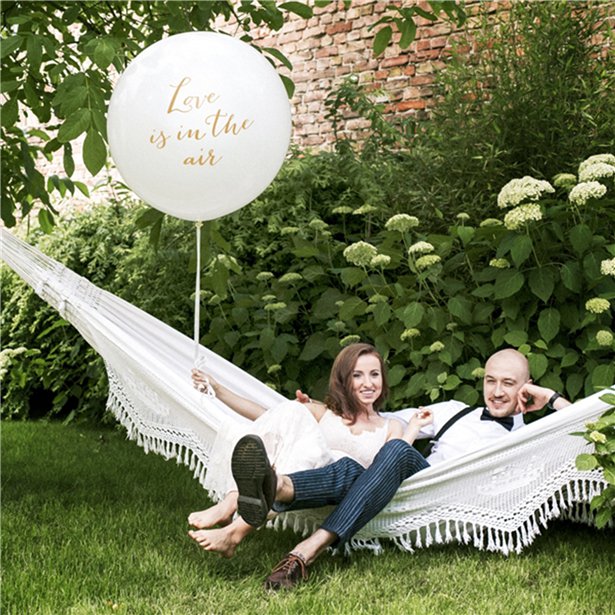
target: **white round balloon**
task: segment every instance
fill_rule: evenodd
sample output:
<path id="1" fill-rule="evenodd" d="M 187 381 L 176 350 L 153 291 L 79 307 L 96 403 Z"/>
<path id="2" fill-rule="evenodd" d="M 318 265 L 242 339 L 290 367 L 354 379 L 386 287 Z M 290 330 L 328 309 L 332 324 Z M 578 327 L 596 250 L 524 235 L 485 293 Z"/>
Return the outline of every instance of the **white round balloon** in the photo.
<path id="1" fill-rule="evenodd" d="M 190 220 L 210 220 L 239 209 L 257 197 L 272 181 L 281 167 L 289 145 L 291 129 L 290 104 L 280 77 L 268 61 L 258 52 L 247 44 L 224 34 L 205 32 L 191 32 L 171 36 L 152 45 L 139 54 L 121 75 L 111 97 L 107 121 L 108 139 L 112 157 L 125 183 L 152 207 L 180 218 Z"/>

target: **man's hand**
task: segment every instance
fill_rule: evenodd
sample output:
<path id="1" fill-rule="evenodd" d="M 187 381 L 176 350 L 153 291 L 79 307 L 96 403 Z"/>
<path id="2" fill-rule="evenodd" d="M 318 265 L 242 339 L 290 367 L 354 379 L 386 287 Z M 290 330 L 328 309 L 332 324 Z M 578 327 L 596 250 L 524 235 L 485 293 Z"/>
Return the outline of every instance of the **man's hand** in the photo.
<path id="1" fill-rule="evenodd" d="M 541 387 L 530 382 L 528 382 L 521 387 L 517 394 L 518 411 L 524 413 L 540 410 L 545 407 L 555 393 L 552 389 Z M 569 401 L 562 397 L 559 397 L 554 404 L 555 409 L 560 409 L 571 404 Z"/>

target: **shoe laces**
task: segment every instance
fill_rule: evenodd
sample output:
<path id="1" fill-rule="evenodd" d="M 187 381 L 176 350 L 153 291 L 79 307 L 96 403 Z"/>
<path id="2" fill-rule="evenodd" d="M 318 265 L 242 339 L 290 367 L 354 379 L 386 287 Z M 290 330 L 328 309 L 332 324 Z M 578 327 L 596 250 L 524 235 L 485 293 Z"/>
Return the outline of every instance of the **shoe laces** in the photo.
<path id="1" fill-rule="evenodd" d="M 307 580 L 308 576 L 307 569 L 307 565 L 303 556 L 295 553 L 289 553 L 285 558 L 278 563 L 272 571 L 272 573 L 281 572 L 286 576 L 291 576 L 297 568 L 299 568 L 302 579 Z"/>

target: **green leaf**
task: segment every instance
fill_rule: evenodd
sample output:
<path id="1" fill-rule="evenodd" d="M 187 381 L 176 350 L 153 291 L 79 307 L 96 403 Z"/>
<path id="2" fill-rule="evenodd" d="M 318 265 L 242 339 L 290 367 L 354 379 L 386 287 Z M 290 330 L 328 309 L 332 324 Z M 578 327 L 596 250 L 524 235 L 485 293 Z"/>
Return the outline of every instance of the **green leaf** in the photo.
<path id="1" fill-rule="evenodd" d="M 538 329 L 543 339 L 547 342 L 551 341 L 558 333 L 560 329 L 560 314 L 558 310 L 554 308 L 549 308 L 542 310 L 538 319 Z"/>
<path id="2" fill-rule="evenodd" d="M 143 229 L 154 224 L 164 217 L 164 213 L 158 210 L 151 208 L 147 208 L 135 221 L 135 226 L 138 228 Z"/>
<path id="3" fill-rule="evenodd" d="M 405 378 L 406 374 L 406 368 L 400 365 L 394 365 L 387 373 L 389 385 L 391 387 L 397 386 Z"/>
<path id="4" fill-rule="evenodd" d="M 12 53 L 20 47 L 23 41 L 23 37 L 19 35 L 13 35 L 6 38 L 1 38 L 1 46 L 0 57 L 3 59 Z"/>
<path id="5" fill-rule="evenodd" d="M 531 353 L 528 357 L 528 361 L 530 366 L 530 372 L 534 380 L 538 380 L 545 374 L 548 368 L 548 360 L 546 356 L 539 354 Z"/>
<path id="6" fill-rule="evenodd" d="M 596 514 L 595 520 L 595 524 L 596 528 L 601 529 L 605 527 L 613 517 L 613 511 L 609 508 L 603 508 L 600 512 Z"/>
<path id="7" fill-rule="evenodd" d="M 603 473 L 604 477 L 611 485 L 615 485 L 615 472 L 607 468 L 603 468 Z"/>
<path id="8" fill-rule="evenodd" d="M 66 143 L 64 146 L 63 157 L 63 166 L 66 173 L 68 177 L 71 177 L 75 170 L 75 166 L 74 159 L 72 155 L 72 147 L 70 143 Z"/>
<path id="9" fill-rule="evenodd" d="M 288 58 L 280 51 L 278 49 L 267 47 L 263 47 L 262 50 L 270 55 L 274 57 L 287 68 L 291 71 L 293 67 L 292 64 Z"/>
<path id="10" fill-rule="evenodd" d="M 581 285 L 582 275 L 578 263 L 574 262 L 564 264 L 560 271 L 562 281 L 565 287 L 574 292 L 578 293 L 581 289 Z"/>
<path id="11" fill-rule="evenodd" d="M 299 357 L 299 361 L 312 361 L 318 357 L 325 349 L 326 335 L 321 332 L 317 332 L 309 337 Z"/>
<path id="12" fill-rule="evenodd" d="M 411 16 L 403 21 L 402 27 L 400 29 L 401 35 L 399 45 L 401 49 L 406 49 L 414 40 L 416 36 L 417 27 Z"/>
<path id="13" fill-rule="evenodd" d="M 288 76 L 284 75 L 279 75 L 282 81 L 286 91 L 288 97 L 290 100 L 293 96 L 295 91 L 295 85 L 294 83 Z"/>
<path id="14" fill-rule="evenodd" d="M 523 287 L 525 279 L 522 273 L 512 270 L 506 270 L 499 272 L 494 285 L 494 299 L 502 299 L 513 296 L 515 294 Z"/>
<path id="15" fill-rule="evenodd" d="M 102 38 L 97 43 L 93 55 L 94 62 L 103 70 L 107 69 L 114 59 L 116 51 L 114 45 L 108 39 Z"/>
<path id="16" fill-rule="evenodd" d="M 89 129 L 83 144 L 83 156 L 84 164 L 93 177 L 99 172 L 106 162 L 107 156 L 107 151 L 104 142 L 98 133 L 94 129 Z"/>
<path id="17" fill-rule="evenodd" d="M 412 328 L 419 325 L 425 313 L 424 307 L 419 302 L 414 302 L 405 307 L 401 313 L 397 312 L 396 315 L 403 321 L 405 328 Z"/>
<path id="18" fill-rule="evenodd" d="M 377 326 L 381 327 L 387 323 L 390 319 L 392 311 L 390 307 L 387 303 L 378 303 L 375 307 L 373 314 L 374 314 L 374 320 Z"/>
<path id="19" fill-rule="evenodd" d="M 597 467 L 598 465 L 597 459 L 591 454 L 580 454 L 576 457 L 575 464 L 577 469 L 581 471 L 588 471 L 593 469 Z"/>
<path id="20" fill-rule="evenodd" d="M 38 214 L 38 218 L 40 226 L 44 233 L 50 233 L 53 229 L 55 223 L 53 215 L 48 209 L 41 209 Z"/>
<path id="21" fill-rule="evenodd" d="M 464 245 L 467 245 L 471 241 L 475 234 L 475 228 L 468 226 L 469 227 L 463 226 L 459 226 L 456 230 L 459 237 Z"/>
<path id="22" fill-rule="evenodd" d="M 504 336 L 504 341 L 513 346 L 518 348 L 527 342 L 528 336 L 526 332 L 522 330 L 508 331 Z"/>
<path id="23" fill-rule="evenodd" d="M 389 26 L 384 26 L 376 35 L 374 39 L 373 46 L 374 55 L 377 56 L 383 53 L 390 41 L 392 37 L 392 28 Z"/>
<path id="24" fill-rule="evenodd" d="M 564 368 L 569 367 L 575 365 L 578 361 L 579 355 L 576 351 L 572 350 L 568 350 L 562 359 L 561 363 L 561 367 Z"/>
<path id="25" fill-rule="evenodd" d="M 71 141 L 86 131 L 87 131 L 90 126 L 91 118 L 89 109 L 85 108 L 77 110 L 66 119 L 60 127 L 58 131 L 57 138 L 61 143 L 65 143 Z"/>
<path id="26" fill-rule="evenodd" d="M 357 315 L 360 315 L 364 313 L 366 304 L 363 300 L 358 297 L 351 297 L 346 300 L 340 308 L 339 315 L 340 320 L 348 320 L 352 318 Z"/>
<path id="27" fill-rule="evenodd" d="M 615 381 L 615 364 L 611 363 L 599 365 L 594 368 L 591 374 L 591 381 L 594 387 L 598 388 L 611 386 Z"/>
<path id="28" fill-rule="evenodd" d="M 38 74 L 40 72 L 40 68 L 42 56 L 42 46 L 40 38 L 36 35 L 29 35 L 27 39 L 27 43 L 26 45 L 28 60 L 31 69 Z"/>
<path id="29" fill-rule="evenodd" d="M 308 6 L 300 2 L 289 1 L 291 2 L 286 2 L 279 5 L 279 8 L 293 13 L 305 19 L 310 19 L 313 15 L 313 10 Z"/>
<path id="30" fill-rule="evenodd" d="M 540 298 L 546 303 L 552 295 L 555 285 L 554 276 L 550 269 L 541 267 L 537 269 L 532 270 L 529 275 L 529 286 L 533 294 Z"/>
<path id="31" fill-rule="evenodd" d="M 570 399 L 574 400 L 579 394 L 583 387 L 584 378 L 582 374 L 576 372 L 569 375 L 566 379 L 566 390 Z"/>
<path id="32" fill-rule="evenodd" d="M 578 254 L 582 254 L 590 248 L 592 244 L 592 232 L 588 226 L 583 223 L 572 228 L 569 235 L 570 242 L 573 248 Z"/>
<path id="33" fill-rule="evenodd" d="M 532 250 L 532 243 L 531 238 L 527 235 L 516 235 L 511 250 L 511 256 L 515 265 L 518 267 L 528 258 Z"/>
<path id="34" fill-rule="evenodd" d="M 345 285 L 352 288 L 358 284 L 365 279 L 367 275 L 364 270 L 354 267 L 348 267 L 342 269 L 340 273 L 342 281 Z"/>
<path id="35" fill-rule="evenodd" d="M 457 297 L 452 297 L 448 302 L 448 308 L 449 312 L 464 324 L 472 324 L 472 304 L 468 300 Z"/>
<path id="36" fill-rule="evenodd" d="M 610 405 L 615 406 L 615 394 L 611 393 L 606 393 L 600 397 L 600 400 Z"/>

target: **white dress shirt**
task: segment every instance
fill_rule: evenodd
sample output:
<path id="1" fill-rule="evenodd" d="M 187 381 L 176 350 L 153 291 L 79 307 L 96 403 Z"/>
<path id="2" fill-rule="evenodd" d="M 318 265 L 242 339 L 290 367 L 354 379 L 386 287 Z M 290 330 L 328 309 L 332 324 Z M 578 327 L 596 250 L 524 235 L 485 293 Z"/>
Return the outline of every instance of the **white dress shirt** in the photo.
<path id="1" fill-rule="evenodd" d="M 484 407 L 480 407 L 457 420 L 442 436 L 434 446 L 431 454 L 427 457 L 427 461 L 432 465 L 461 456 L 492 444 L 501 438 L 524 425 L 522 414 L 513 415 L 513 426 L 510 432 L 504 426 L 495 421 L 480 419 Z M 427 438 L 433 438 L 447 421 L 468 405 L 462 402 L 452 400 L 434 404 L 424 408 L 431 410 L 433 415 L 433 422 L 420 430 L 418 439 Z M 414 408 L 408 408 L 388 415 L 403 419 L 406 423 L 418 410 Z"/>

